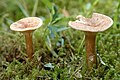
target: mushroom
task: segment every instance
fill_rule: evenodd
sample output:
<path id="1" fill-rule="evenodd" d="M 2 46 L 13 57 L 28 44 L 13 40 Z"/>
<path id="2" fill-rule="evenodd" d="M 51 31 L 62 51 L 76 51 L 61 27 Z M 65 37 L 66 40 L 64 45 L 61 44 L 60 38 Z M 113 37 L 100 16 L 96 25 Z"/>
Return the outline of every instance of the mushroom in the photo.
<path id="1" fill-rule="evenodd" d="M 85 38 L 86 54 L 86 62 L 88 70 L 91 70 L 95 64 L 96 68 L 97 66 L 97 57 L 95 49 L 95 41 L 97 32 L 101 32 L 106 30 L 113 24 L 113 20 L 109 17 L 105 15 L 97 13 L 93 13 L 92 17 L 90 18 L 86 18 L 81 15 L 78 15 L 76 18 L 78 19 L 75 21 L 69 21 L 69 23 L 68 23 L 70 27 L 75 28 L 73 29 L 81 30 L 85 32 Z"/>
<path id="2" fill-rule="evenodd" d="M 29 17 L 21 19 L 16 22 L 14 22 L 14 23 L 10 25 L 10 29 L 14 31 L 18 31 L 24 33 L 25 34 L 26 44 L 26 49 L 29 60 L 30 58 L 31 60 L 34 52 L 33 51 L 33 47 L 32 36 L 32 32 L 41 26 L 43 22 L 42 21 L 40 18 L 36 17 Z"/>

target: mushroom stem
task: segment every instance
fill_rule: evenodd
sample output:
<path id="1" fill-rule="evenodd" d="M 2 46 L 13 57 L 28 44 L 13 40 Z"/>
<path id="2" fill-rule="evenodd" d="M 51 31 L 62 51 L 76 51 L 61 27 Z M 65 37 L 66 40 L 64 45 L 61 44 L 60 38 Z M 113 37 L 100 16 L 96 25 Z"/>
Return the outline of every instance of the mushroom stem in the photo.
<path id="1" fill-rule="evenodd" d="M 97 66 L 97 57 L 95 49 L 95 45 L 96 33 L 94 32 L 85 32 L 85 39 L 86 53 L 86 61 L 88 70 L 91 70 L 94 65 Z"/>
<path id="2" fill-rule="evenodd" d="M 32 59 L 33 53 L 33 48 L 32 35 L 32 31 L 28 31 L 26 32 L 25 33 L 26 44 L 26 48 L 27 54 L 29 59 Z"/>

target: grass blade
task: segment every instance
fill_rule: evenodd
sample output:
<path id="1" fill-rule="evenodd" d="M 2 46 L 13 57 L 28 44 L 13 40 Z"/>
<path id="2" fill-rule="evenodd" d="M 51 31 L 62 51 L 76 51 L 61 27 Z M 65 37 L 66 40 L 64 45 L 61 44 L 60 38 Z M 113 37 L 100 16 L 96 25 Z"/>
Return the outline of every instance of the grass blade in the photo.
<path id="1" fill-rule="evenodd" d="M 36 0 L 33 8 L 32 15 L 33 16 L 35 16 L 37 11 L 38 1 L 39 0 Z"/>
<path id="2" fill-rule="evenodd" d="M 29 17 L 29 14 L 28 13 L 19 1 L 20 0 L 16 0 L 18 6 L 21 10 L 24 15 L 24 16 Z"/>

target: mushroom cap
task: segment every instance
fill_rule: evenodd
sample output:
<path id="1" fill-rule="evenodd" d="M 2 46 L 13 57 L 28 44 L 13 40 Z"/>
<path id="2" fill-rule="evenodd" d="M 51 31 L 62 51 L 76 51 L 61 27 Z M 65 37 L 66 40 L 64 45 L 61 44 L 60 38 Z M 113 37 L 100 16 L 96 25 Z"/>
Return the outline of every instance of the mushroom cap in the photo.
<path id="1" fill-rule="evenodd" d="M 86 31 L 93 32 L 100 32 L 106 30 L 110 27 L 111 27 L 112 23 L 113 25 L 113 20 L 109 17 L 105 15 L 97 13 L 93 13 L 92 17 L 90 18 L 86 18 L 81 15 L 78 15 L 76 18 L 78 19 L 75 21 L 69 21 L 69 23 L 68 23 L 70 27 L 74 28 L 74 29 Z"/>
<path id="2" fill-rule="evenodd" d="M 15 22 L 10 25 L 10 29 L 14 31 L 22 31 L 20 32 L 30 31 L 31 29 L 31 31 L 36 29 L 40 27 L 42 27 L 40 26 L 44 23 L 43 22 L 40 18 L 36 17 L 29 17 L 21 19 L 16 22 Z"/>

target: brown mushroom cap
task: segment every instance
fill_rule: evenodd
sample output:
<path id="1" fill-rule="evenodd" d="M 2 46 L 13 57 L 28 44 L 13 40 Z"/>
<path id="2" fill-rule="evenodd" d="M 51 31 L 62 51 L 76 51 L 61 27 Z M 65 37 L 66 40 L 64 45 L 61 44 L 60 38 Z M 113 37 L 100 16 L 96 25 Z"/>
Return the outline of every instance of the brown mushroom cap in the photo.
<path id="1" fill-rule="evenodd" d="M 93 32 L 98 32 L 103 31 L 109 28 L 109 26 L 110 28 L 113 23 L 113 20 L 109 17 L 105 15 L 97 13 L 93 13 L 92 18 L 86 18 L 80 15 L 79 15 L 75 18 L 79 19 L 75 21 L 71 21 L 67 24 L 70 24 L 68 25 L 75 29 L 86 31 Z"/>
<path id="2" fill-rule="evenodd" d="M 43 23 L 41 19 L 37 17 L 28 17 L 26 18 L 20 19 L 19 21 L 15 22 L 14 23 L 10 25 L 10 29 L 15 31 L 19 31 L 24 32 L 25 31 L 34 30 L 40 27 L 42 24 Z"/>

